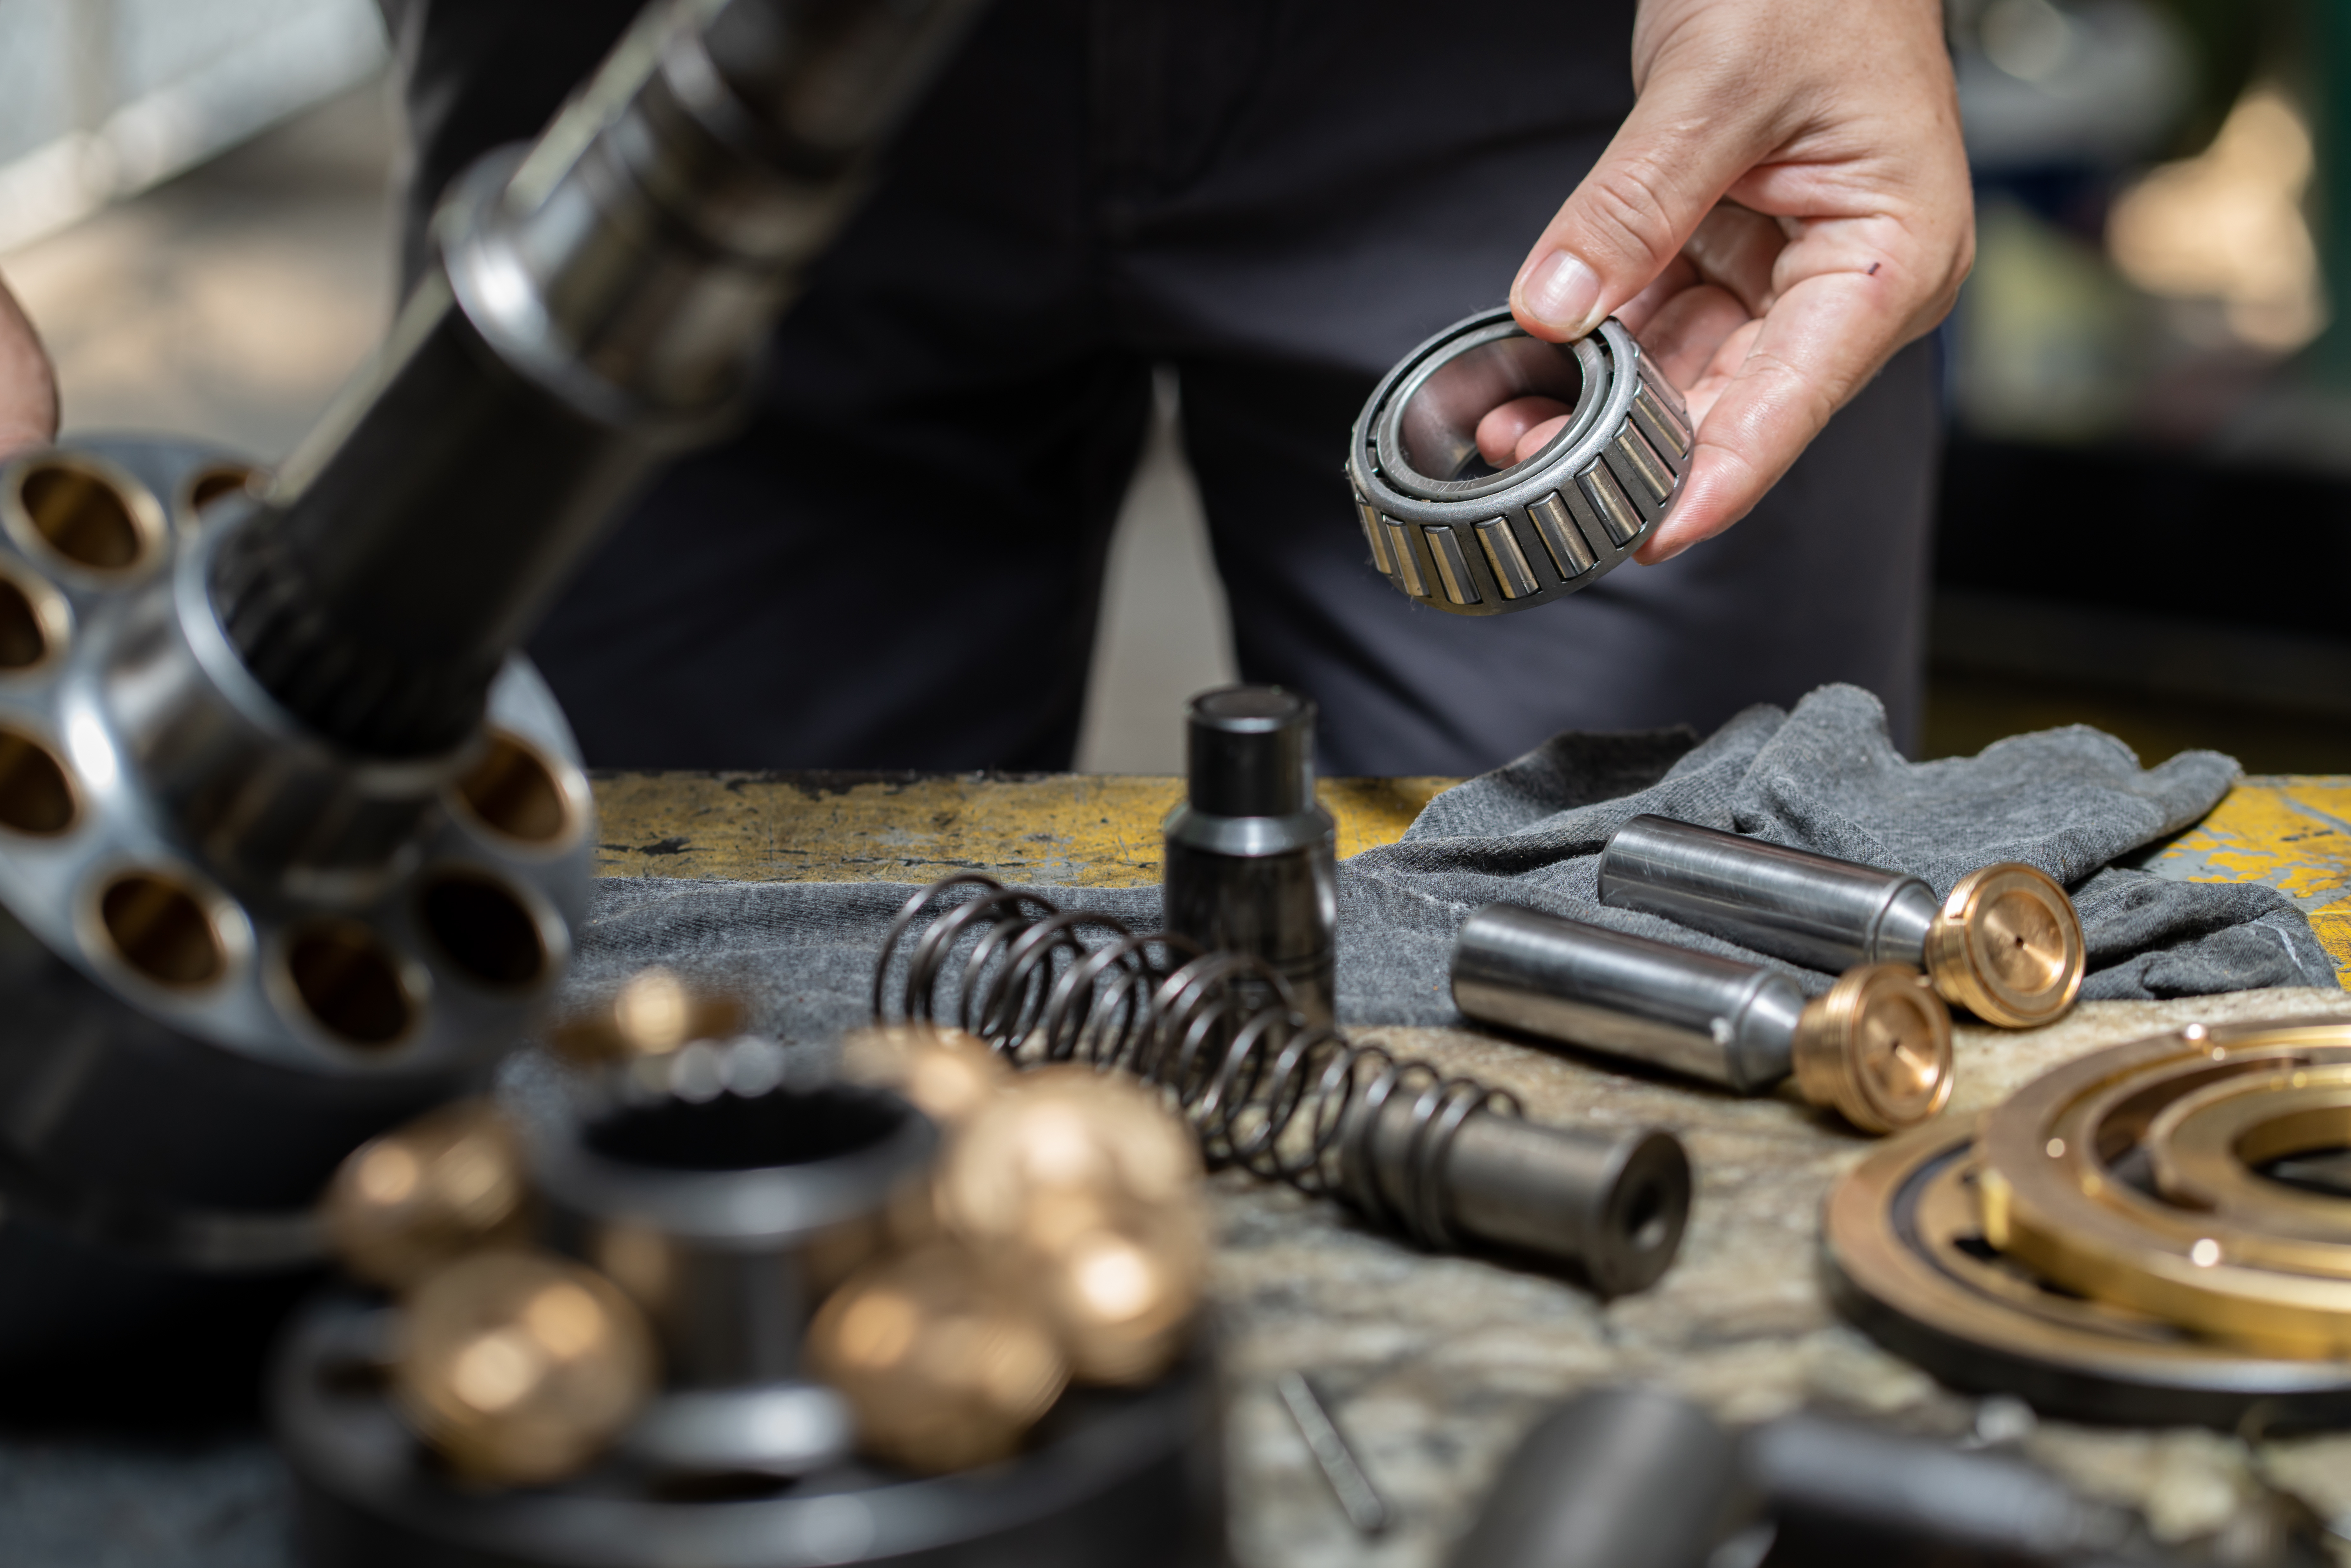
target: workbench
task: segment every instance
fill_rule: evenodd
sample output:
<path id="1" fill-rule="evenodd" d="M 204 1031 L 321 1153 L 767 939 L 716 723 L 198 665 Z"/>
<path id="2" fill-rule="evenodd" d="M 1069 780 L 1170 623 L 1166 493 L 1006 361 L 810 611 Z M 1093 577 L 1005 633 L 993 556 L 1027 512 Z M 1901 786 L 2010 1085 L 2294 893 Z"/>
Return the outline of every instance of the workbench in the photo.
<path id="1" fill-rule="evenodd" d="M 1329 1204 L 1228 1172 L 1211 1182 L 1219 1235 L 1211 1289 L 1228 1396 L 1228 1471 L 1234 1552 L 1242 1568 L 1433 1568 L 1473 1517 L 1505 1454 L 1552 1402 L 1594 1384 L 1657 1378 L 1742 1421 L 1807 1403 L 1864 1413 L 1917 1432 L 2007 1434 L 2086 1490 L 2140 1506 L 2174 1538 L 2243 1524 L 2263 1476 L 2351 1529 L 2351 1434 L 2248 1444 L 2201 1429 L 2101 1429 L 2022 1419 L 2018 1407 L 1956 1396 L 1836 1320 L 1816 1275 L 1817 1209 L 1831 1183 L 1874 1145 L 1790 1098 L 1743 1101 L 1679 1080 L 1544 1051 L 1464 1030 L 1357 1030 L 1513 1091 L 1537 1120 L 1665 1124 L 1686 1141 L 1698 1178 L 1692 1220 L 1677 1261 L 1648 1291 L 1604 1303 L 1569 1282 L 1469 1258 L 1423 1255 Z M 960 868 L 1045 886 L 1155 884 L 1159 820 L 1182 789 L 1165 778 L 609 773 L 596 779 L 605 877 L 923 882 Z M 290 1568 L 288 1481 L 267 1441 L 251 1427 L 180 1431 L 31 1429 L 0 1434 L 0 1561 L 26 1568 Z M 2300 901 L 2337 964 L 2351 976 L 2351 777 L 2248 779 L 2195 829 L 2140 857 L 2151 871 L 2189 880 L 2262 880 Z M 2341 991 L 2273 990 L 2168 1002 L 2088 1003 L 2057 1026 L 2024 1034 L 1959 1027 L 1955 1112 L 1984 1107 L 2060 1060 L 2185 1022 L 2351 1012 Z M 1272 1388 L 1290 1368 L 1311 1374 L 1390 1507 L 1395 1523 L 1374 1541 L 1351 1531 Z M 1394 841 L 1447 779 L 1325 780 L 1343 854 Z"/>
<path id="2" fill-rule="evenodd" d="M 2247 1443 L 2200 1429 L 2103 1429 L 2042 1422 L 1947 1391 L 1834 1318 L 1816 1274 L 1817 1210 L 1831 1183 L 1873 1145 L 1789 1096 L 1750 1101 L 1594 1059 L 1556 1055 L 1463 1029 L 1358 1031 L 1511 1091 L 1536 1120 L 1667 1125 L 1684 1138 L 1698 1171 L 1698 1197 L 1678 1261 L 1649 1291 L 1604 1303 L 1568 1282 L 1466 1258 L 1427 1256 L 1362 1225 L 1344 1210 L 1228 1172 L 1213 1180 L 1220 1238 L 1211 1288 L 1228 1396 L 1228 1463 L 1236 1557 L 1249 1568 L 1437 1564 L 1472 1517 L 1504 1455 L 1551 1402 L 1593 1384 L 1659 1378 L 1740 1421 L 1812 1403 L 1867 1413 L 1907 1429 L 1953 1435 L 1996 1427 L 2086 1490 L 2144 1508 L 2167 1538 L 2204 1535 L 2238 1518 L 2265 1476 L 2351 1531 L 2351 1435 Z M 967 775 L 608 773 L 598 778 L 601 876 L 924 883 L 967 868 L 1040 886 L 1140 886 L 1158 882 L 1159 820 L 1183 795 L 1176 778 Z M 2351 977 L 2351 778 L 2248 779 L 2199 826 L 2137 858 L 2148 871 L 2186 880 L 2264 881 L 2300 902 L 2336 965 Z M 1959 1026 L 1955 1113 L 1986 1107 L 2059 1061 L 2186 1022 L 2351 1012 L 2342 992 L 2300 988 L 2150 1003 L 2087 1003 L 2056 1026 L 2022 1033 Z M 1290 1368 L 1312 1376 L 1389 1505 L 1394 1524 L 1373 1541 L 1350 1530 L 1272 1389 Z M 1343 856 L 1396 840 L 1446 779 L 1324 780 Z"/>

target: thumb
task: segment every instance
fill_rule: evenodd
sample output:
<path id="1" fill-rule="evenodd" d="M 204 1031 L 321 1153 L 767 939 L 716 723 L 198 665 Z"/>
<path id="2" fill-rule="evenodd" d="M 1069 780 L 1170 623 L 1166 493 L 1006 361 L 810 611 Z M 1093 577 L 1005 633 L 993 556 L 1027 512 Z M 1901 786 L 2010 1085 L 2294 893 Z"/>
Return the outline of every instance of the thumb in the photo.
<path id="1" fill-rule="evenodd" d="M 1759 127 L 1727 124 L 1723 97 L 1715 85 L 1677 73 L 1654 77 L 1599 161 L 1548 225 L 1513 282 L 1510 301 L 1519 323 L 1532 335 L 1555 341 L 1585 336 L 1662 274 L 1726 191 L 1761 155 Z"/>
<path id="2" fill-rule="evenodd" d="M 0 282 L 0 459 L 20 449 L 46 444 L 55 437 L 58 415 L 57 393 L 50 363 L 31 324 L 6 288 Z"/>

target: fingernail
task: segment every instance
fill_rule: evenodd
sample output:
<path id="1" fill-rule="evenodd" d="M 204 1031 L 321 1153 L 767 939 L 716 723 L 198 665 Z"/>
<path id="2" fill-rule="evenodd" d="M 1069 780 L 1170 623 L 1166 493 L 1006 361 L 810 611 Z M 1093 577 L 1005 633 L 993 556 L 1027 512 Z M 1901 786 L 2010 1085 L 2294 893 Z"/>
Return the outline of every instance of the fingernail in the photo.
<path id="1" fill-rule="evenodd" d="M 1521 287 L 1521 306 L 1534 319 L 1569 338 L 1581 337 L 1595 328 L 1600 282 L 1595 273 L 1577 257 L 1563 250 L 1553 250 L 1535 265 Z"/>

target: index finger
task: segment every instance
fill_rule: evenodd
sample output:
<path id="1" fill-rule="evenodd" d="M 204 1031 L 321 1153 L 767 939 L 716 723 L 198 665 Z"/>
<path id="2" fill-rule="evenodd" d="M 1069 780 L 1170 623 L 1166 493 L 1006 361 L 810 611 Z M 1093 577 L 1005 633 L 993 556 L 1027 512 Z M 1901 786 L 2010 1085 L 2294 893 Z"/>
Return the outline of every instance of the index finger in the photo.
<path id="1" fill-rule="evenodd" d="M 1802 273 L 1781 287 L 1753 335 L 1737 334 L 1725 345 L 1737 362 L 1709 367 L 1725 377 L 1719 392 L 1699 423 L 1685 491 L 1637 558 L 1653 565 L 1724 530 L 1750 512 L 1842 406 L 1903 346 L 1935 320 L 1957 279 L 1923 275 L 1937 268 L 1925 248 L 1897 233 L 1870 233 L 1887 220 L 1859 220 L 1850 226 L 1826 223 L 1783 252 L 1782 274 Z"/>

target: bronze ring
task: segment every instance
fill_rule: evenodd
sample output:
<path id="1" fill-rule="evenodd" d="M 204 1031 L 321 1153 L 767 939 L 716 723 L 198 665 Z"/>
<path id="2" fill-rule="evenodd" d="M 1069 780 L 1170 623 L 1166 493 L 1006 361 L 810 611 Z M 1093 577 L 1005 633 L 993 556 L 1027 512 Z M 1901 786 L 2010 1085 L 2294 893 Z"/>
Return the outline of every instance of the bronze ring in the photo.
<path id="1" fill-rule="evenodd" d="M 1983 1118 L 1980 1193 L 1987 1240 L 2064 1286 L 2277 1354 L 2315 1356 L 2351 1351 L 2351 1280 L 2284 1271 L 2280 1263 L 2335 1263 L 2341 1256 L 2314 1245 L 2232 1229 L 2213 1218 L 2175 1211 L 2118 1178 L 2112 1163 L 2128 1151 L 2165 1103 L 2212 1080 L 2277 1061 L 2351 1061 L 2351 1029 L 2342 1024 L 2256 1025 L 2209 1030 L 2200 1026 L 2099 1052 L 2046 1074 Z"/>
<path id="2" fill-rule="evenodd" d="M 1987 1245 L 1976 1211 L 1974 1116 L 1949 1116 L 1876 1147 L 1831 1191 L 1823 1208 L 1823 1260 L 1832 1298 L 1843 1314 L 1889 1349 L 1956 1388 L 2022 1396 L 2045 1415 L 2063 1418 L 2163 1424 L 2193 1422 L 2230 1431 L 2254 1418 L 2266 1427 L 2339 1425 L 2351 1417 L 2351 1364 L 2266 1358 L 2231 1351 L 2156 1318 L 2067 1292 Z"/>
<path id="3" fill-rule="evenodd" d="M 2259 1167 L 2293 1155 L 2351 1147 L 2351 1063 L 2289 1068 L 2223 1081 L 2178 1099 L 2156 1118 L 2145 1145 L 2157 1186 L 2173 1203 L 2210 1212 L 2238 1228 L 2351 1249 L 2351 1199 L 2303 1189 L 2262 1175 Z"/>

